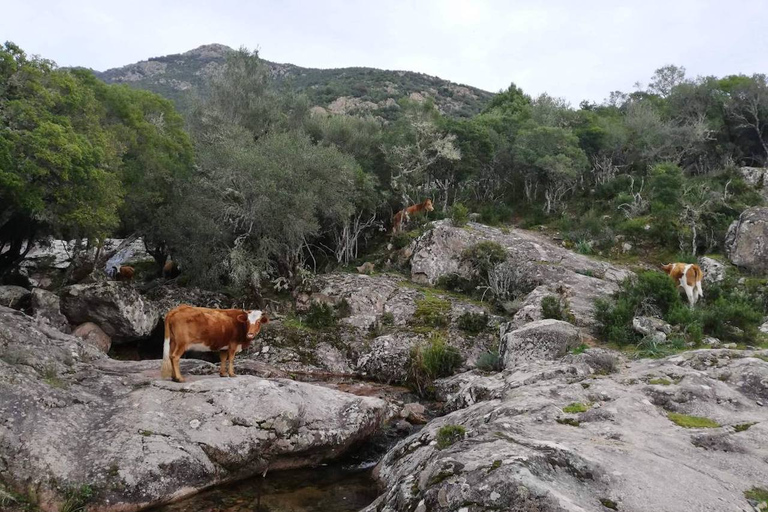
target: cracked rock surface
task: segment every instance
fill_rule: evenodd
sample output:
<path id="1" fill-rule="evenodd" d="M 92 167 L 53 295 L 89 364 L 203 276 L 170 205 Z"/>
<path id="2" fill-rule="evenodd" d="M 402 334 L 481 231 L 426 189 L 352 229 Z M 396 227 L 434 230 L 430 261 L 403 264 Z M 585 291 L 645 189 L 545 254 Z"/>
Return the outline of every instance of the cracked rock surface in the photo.
<path id="1" fill-rule="evenodd" d="M 185 385 L 159 379 L 159 361 L 126 362 L 112 360 L 75 337 L 58 332 L 17 311 L 0 307 L 0 483 L 16 492 L 35 497 L 43 510 L 59 510 L 66 490 L 85 484 L 92 486 L 100 511 L 126 511 L 139 509 L 193 493 L 209 486 L 270 470 L 309 466 L 337 455 L 377 430 L 386 418 L 386 403 L 380 399 L 353 395 L 328 388 L 284 379 L 264 379 L 249 375 L 223 379 L 215 375 L 211 364 L 183 359 L 182 370 L 189 378 Z"/>
<path id="2" fill-rule="evenodd" d="M 744 512 L 753 510 L 743 492 L 768 482 L 768 410 L 762 405 L 768 403 L 768 351 L 698 350 L 658 360 L 606 363 L 607 352 L 590 350 L 580 355 L 570 355 L 557 362 L 528 362 L 512 370 L 494 374 L 470 372 L 441 381 L 438 392 L 455 411 L 435 420 L 391 449 L 374 472 L 387 491 L 365 510 L 369 512 L 420 511 L 589 511 Z M 712 428 L 684 428 L 670 419 L 670 413 L 708 418 Z M 437 444 L 441 429 L 450 425 L 460 425 L 466 432 L 446 447 Z"/>

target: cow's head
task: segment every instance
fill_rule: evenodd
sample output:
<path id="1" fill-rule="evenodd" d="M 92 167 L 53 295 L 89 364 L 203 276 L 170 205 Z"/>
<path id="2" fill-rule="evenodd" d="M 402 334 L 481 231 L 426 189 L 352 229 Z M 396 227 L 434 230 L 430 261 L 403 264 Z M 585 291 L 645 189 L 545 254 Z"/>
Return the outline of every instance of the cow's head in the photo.
<path id="1" fill-rule="evenodd" d="M 238 321 L 247 324 L 247 329 L 246 338 L 249 342 L 253 340 L 259 332 L 262 325 L 268 323 L 269 320 L 266 314 L 260 310 L 251 310 L 249 311 L 244 311 L 237 317 Z"/>
<path id="2" fill-rule="evenodd" d="M 423 204 L 424 204 L 424 208 L 428 211 L 434 211 L 434 208 L 431 199 L 426 199 Z"/>

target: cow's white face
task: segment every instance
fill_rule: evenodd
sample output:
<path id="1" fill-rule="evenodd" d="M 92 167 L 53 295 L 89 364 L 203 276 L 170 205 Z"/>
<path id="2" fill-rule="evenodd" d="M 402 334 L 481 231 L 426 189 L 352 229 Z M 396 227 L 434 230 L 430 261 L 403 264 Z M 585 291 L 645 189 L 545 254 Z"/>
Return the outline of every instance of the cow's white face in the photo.
<path id="1" fill-rule="evenodd" d="M 267 316 L 260 310 L 251 310 L 247 312 L 247 324 L 248 328 L 246 336 L 248 340 L 253 340 L 259 332 L 261 328 L 261 326 L 269 321 Z"/>

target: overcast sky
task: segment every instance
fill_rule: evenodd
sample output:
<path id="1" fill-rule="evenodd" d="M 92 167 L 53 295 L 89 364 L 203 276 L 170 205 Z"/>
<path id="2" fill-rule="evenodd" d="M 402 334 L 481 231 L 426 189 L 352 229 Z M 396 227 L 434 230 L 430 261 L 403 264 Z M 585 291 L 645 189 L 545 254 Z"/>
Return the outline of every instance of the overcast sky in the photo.
<path id="1" fill-rule="evenodd" d="M 601 101 L 613 90 L 631 91 L 635 82 L 646 83 L 655 69 L 666 64 L 685 65 L 689 76 L 768 72 L 768 0 L 651 0 L 639 1 L 565 0 L 533 1 L 448 0 L 328 1 L 142 0 L 120 1 L 97 0 L 3 0 L 0 39 L 13 41 L 29 52 L 55 60 L 61 67 L 78 65 L 103 70 L 158 56 L 183 52 L 204 44 L 220 43 L 235 47 L 258 48 L 263 59 L 321 68 L 360 66 L 418 71 L 495 92 L 514 82 L 531 95 L 545 92 L 568 99 L 575 106 L 583 99 Z"/>

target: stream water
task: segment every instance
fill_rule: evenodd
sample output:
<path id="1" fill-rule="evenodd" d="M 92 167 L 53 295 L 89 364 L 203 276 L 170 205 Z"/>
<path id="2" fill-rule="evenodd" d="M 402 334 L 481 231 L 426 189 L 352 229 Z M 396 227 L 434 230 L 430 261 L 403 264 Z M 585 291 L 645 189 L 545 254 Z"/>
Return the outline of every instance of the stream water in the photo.
<path id="1" fill-rule="evenodd" d="M 215 488 L 176 503 L 152 509 L 152 512 L 356 512 L 368 505 L 378 496 L 379 490 L 371 475 L 372 469 L 370 465 L 362 467 L 351 465 L 334 464 L 316 468 L 276 472 L 265 477 L 260 476 L 225 486 Z"/>

